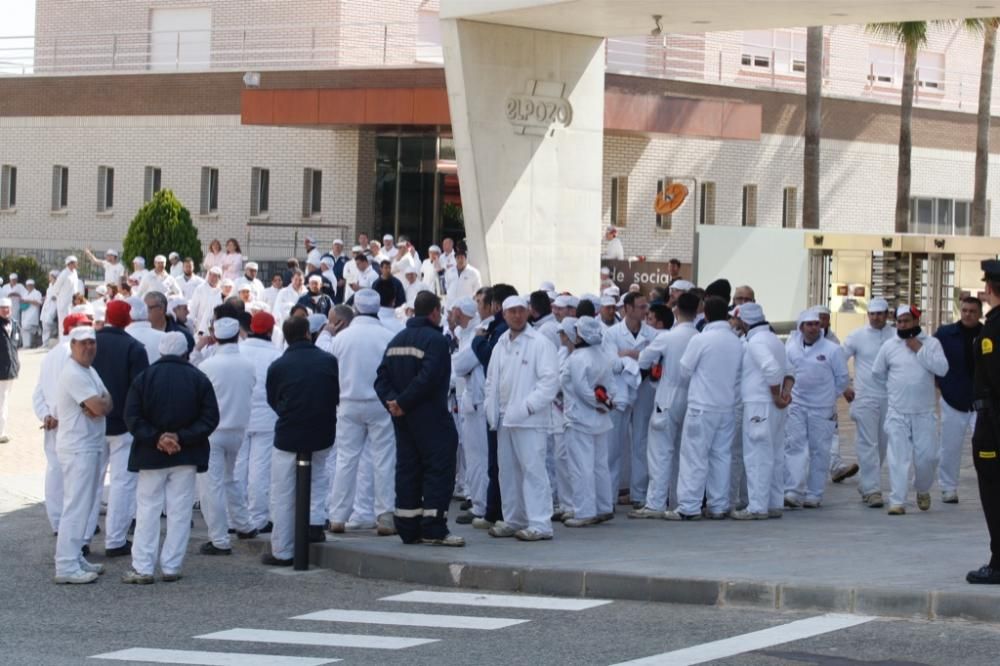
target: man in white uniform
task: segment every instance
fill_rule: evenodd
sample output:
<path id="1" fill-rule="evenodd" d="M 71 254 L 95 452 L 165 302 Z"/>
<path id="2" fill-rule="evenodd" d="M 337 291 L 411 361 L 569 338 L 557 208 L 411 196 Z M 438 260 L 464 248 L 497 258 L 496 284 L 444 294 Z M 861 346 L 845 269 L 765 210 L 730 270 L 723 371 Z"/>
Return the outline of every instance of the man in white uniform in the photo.
<path id="1" fill-rule="evenodd" d="M 547 438 L 554 425 L 552 402 L 559 388 L 557 351 L 552 343 L 528 325 L 528 304 L 521 296 L 510 296 L 502 303 L 503 315 L 509 329 L 501 335 L 493 349 L 488 369 L 485 390 L 485 408 L 490 427 L 498 432 L 498 462 L 504 521 L 495 524 L 488 532 L 495 537 L 515 537 L 525 542 L 552 539 L 552 496 L 546 466 Z"/>
<path id="2" fill-rule="evenodd" d="M 365 448 L 370 448 L 373 468 L 374 494 L 374 513 L 379 537 L 396 534 L 392 517 L 395 504 L 395 439 L 391 417 L 378 398 L 374 388 L 377 368 L 393 335 L 378 319 L 380 296 L 372 289 L 364 289 L 353 295 L 357 313 L 349 326 L 332 339 L 331 350 L 339 365 L 340 403 L 337 410 L 336 453 L 336 473 L 331 490 L 329 522 L 331 532 L 343 532 L 354 505 L 359 463 Z"/>
<path id="3" fill-rule="evenodd" d="M 194 296 L 195 290 L 206 281 L 194 273 L 194 263 L 192 258 L 188 257 L 183 260 L 181 274 L 175 277 L 175 281 L 179 287 L 184 298 L 190 302 Z M 221 268 L 219 274 L 221 278 Z"/>
<path id="4" fill-rule="evenodd" d="M 292 308 L 307 291 L 304 285 L 304 276 L 301 270 L 294 269 L 291 276 L 291 281 L 288 286 L 281 289 L 278 293 L 274 304 L 273 313 L 277 322 L 281 322 L 288 317 Z"/>
<path id="5" fill-rule="evenodd" d="M 41 340 L 41 310 L 44 300 L 42 293 L 35 288 L 35 282 L 32 278 L 25 281 L 25 292 L 22 302 L 26 307 L 22 310 L 21 325 L 25 348 L 32 348 L 37 347 Z"/>
<path id="6" fill-rule="evenodd" d="M 604 235 L 607 242 L 603 255 L 603 259 L 614 260 L 624 260 L 625 256 L 624 249 L 620 239 L 617 238 L 618 232 L 614 226 L 608 226 Z"/>
<path id="7" fill-rule="evenodd" d="M 406 296 L 406 304 L 401 308 L 405 311 L 412 311 L 417 294 L 423 291 L 428 291 L 435 293 L 431 285 L 422 281 L 418 280 L 419 269 L 415 266 L 407 266 L 404 270 L 403 279 L 403 283 Z"/>
<path id="8" fill-rule="evenodd" d="M 194 324 L 196 336 L 205 335 L 208 331 L 207 324 L 210 320 L 215 307 L 222 303 L 221 292 L 222 271 L 221 267 L 215 266 L 208 271 L 205 281 L 194 289 L 192 296 L 189 300 L 189 315 Z"/>
<path id="9" fill-rule="evenodd" d="M 320 267 L 321 257 L 321 252 L 316 244 L 315 238 L 311 236 L 306 236 L 304 240 L 304 245 L 307 253 L 306 264 L 308 265 L 312 265 L 314 269 L 318 269 Z"/>
<path id="10" fill-rule="evenodd" d="M 90 367 L 96 352 L 96 337 L 93 327 L 80 326 L 69 331 L 71 357 L 60 375 L 56 410 L 59 422 L 56 447 L 63 478 L 64 501 L 60 521 L 55 554 L 55 582 L 62 584 L 92 583 L 104 569 L 103 565 L 89 563 L 82 555 L 82 547 L 90 536 L 87 532 L 88 524 L 97 496 L 100 479 L 102 455 L 105 444 L 105 416 L 111 411 L 112 401 L 97 372 Z"/>
<path id="11" fill-rule="evenodd" d="M 21 305 L 27 293 L 25 286 L 19 283 L 19 276 L 15 273 L 10 273 L 7 284 L 0 288 L 0 298 L 9 298 L 11 301 L 11 319 L 19 324 L 23 330 L 23 323 L 21 320 Z"/>
<path id="12" fill-rule="evenodd" d="M 150 366 L 159 359 L 159 343 L 165 333 L 153 328 L 149 320 L 149 315 L 147 306 L 143 299 L 133 297 L 126 300 L 130 307 L 130 314 L 131 322 L 124 331 L 144 345 Z"/>
<path id="13" fill-rule="evenodd" d="M 464 487 L 472 504 L 469 513 L 460 515 L 455 519 L 458 524 L 470 523 L 475 519 L 484 517 L 486 508 L 488 479 L 487 472 L 488 457 L 487 436 L 487 423 L 483 407 L 485 376 L 482 365 L 472 349 L 472 343 L 480 323 L 477 305 L 472 299 L 462 298 L 452 306 L 452 314 L 457 324 L 458 349 L 452 356 L 452 367 L 459 413 L 459 431 L 465 470 Z"/>
<path id="14" fill-rule="evenodd" d="M 920 310 L 908 305 L 900 305 L 896 311 L 896 324 L 897 336 L 885 342 L 875 359 L 872 371 L 875 380 L 886 383 L 888 395 L 888 411 L 885 424 L 888 440 L 887 460 L 890 486 L 888 515 L 904 515 L 911 464 L 914 470 L 914 485 L 917 495 L 917 506 L 922 511 L 929 510 L 931 503 L 930 487 L 933 483 L 939 456 L 937 432 L 935 377 L 942 377 L 948 372 L 948 362 L 939 341 L 922 330 L 919 325 Z"/>
<path id="15" fill-rule="evenodd" d="M 848 334 L 843 344 L 847 359 L 854 358 L 854 384 L 855 398 L 850 407 L 850 415 L 856 426 L 855 451 L 860 469 L 860 479 L 859 490 L 866 505 L 872 508 L 881 508 L 883 504 L 881 485 L 881 468 L 886 456 L 887 438 L 884 427 L 888 406 L 888 400 L 885 385 L 872 377 L 872 369 L 876 356 L 884 343 L 896 335 L 894 329 L 887 325 L 888 305 L 886 299 L 876 298 L 870 301 L 868 309 L 868 324 Z"/>
<path id="16" fill-rule="evenodd" d="M 140 282 L 138 289 L 134 295 L 142 297 L 148 293 L 154 291 L 159 292 L 168 297 L 175 295 L 182 295 L 181 291 L 174 279 L 166 269 L 166 258 L 162 255 L 157 255 L 154 259 L 154 269 L 145 273 Z"/>
<path id="17" fill-rule="evenodd" d="M 349 302 L 354 292 L 352 286 L 358 282 L 359 272 L 357 267 L 356 258 L 365 252 L 361 245 L 354 245 L 351 250 L 351 255 L 344 264 L 342 273 L 344 285 L 343 288 L 343 302 Z"/>
<path id="18" fill-rule="evenodd" d="M 77 293 L 81 293 L 79 277 L 77 270 L 78 261 L 76 256 L 70 254 L 65 261 L 65 267 L 59 274 L 54 284 L 50 288 L 46 295 L 47 298 L 55 303 L 57 314 L 57 330 L 62 331 L 62 322 L 69 313 L 73 305 L 73 298 Z"/>
<path id="19" fill-rule="evenodd" d="M 428 250 L 428 258 L 422 262 L 420 279 L 424 283 L 430 286 L 432 292 L 441 297 L 444 292 L 442 281 L 444 274 L 444 264 L 441 259 L 441 248 L 436 245 L 432 245 Z"/>
<path id="20" fill-rule="evenodd" d="M 168 272 L 175 280 L 183 274 L 183 263 L 181 262 L 179 253 L 171 251 L 168 255 L 168 261 L 169 265 Z"/>
<path id="21" fill-rule="evenodd" d="M 246 499 L 234 474 L 235 463 L 249 423 L 253 391 L 256 383 L 256 369 L 253 362 L 241 354 L 239 344 L 239 321 L 228 316 L 215 320 L 213 328 L 217 346 L 215 353 L 198 367 L 210 380 L 216 395 L 220 419 L 217 428 L 210 436 L 210 455 L 208 472 L 199 478 L 199 492 L 202 511 L 211 540 L 202 545 L 200 552 L 207 555 L 228 555 L 232 553 L 228 530 L 231 521 L 239 539 L 253 538 L 258 533 L 250 523 Z"/>
<path id="22" fill-rule="evenodd" d="M 104 284 L 121 285 L 121 280 L 125 273 L 125 267 L 120 263 L 118 250 L 108 249 L 105 254 L 105 260 L 98 259 L 89 248 L 84 250 L 87 258 L 94 263 L 101 265 L 104 271 Z"/>
<path id="23" fill-rule="evenodd" d="M 242 289 L 245 285 L 249 285 L 252 298 L 253 301 L 263 301 L 265 289 L 262 282 L 257 277 L 259 267 L 256 262 L 250 261 L 245 264 L 244 269 L 244 275 L 239 278 L 235 281 L 235 285 L 237 292 Z"/>
<path id="24" fill-rule="evenodd" d="M 441 267 L 445 271 L 445 275 L 452 269 L 456 267 L 455 249 L 454 242 L 451 238 L 444 238 L 442 242 Z"/>
<path id="25" fill-rule="evenodd" d="M 382 241 L 382 252 L 385 256 L 385 257 L 391 261 L 396 258 L 400 250 L 394 246 L 393 237 L 391 234 L 384 234 Z"/>
<path id="26" fill-rule="evenodd" d="M 400 243 L 397 253 L 392 260 L 391 271 L 393 275 L 402 280 L 404 274 L 407 269 L 412 268 L 419 274 L 421 266 L 416 250 L 410 242 L 404 237 L 400 237 Z"/>
<path id="27" fill-rule="evenodd" d="M 451 304 L 464 297 L 472 298 L 482 286 L 480 271 L 468 264 L 467 255 L 463 248 L 455 251 L 456 266 L 446 273 L 447 302 Z"/>

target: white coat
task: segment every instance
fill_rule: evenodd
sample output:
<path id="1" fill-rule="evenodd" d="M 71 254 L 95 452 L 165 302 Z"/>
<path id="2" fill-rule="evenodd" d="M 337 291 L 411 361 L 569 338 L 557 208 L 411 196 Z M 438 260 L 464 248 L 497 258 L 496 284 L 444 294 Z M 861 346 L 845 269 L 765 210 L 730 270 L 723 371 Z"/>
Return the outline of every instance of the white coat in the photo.
<path id="1" fill-rule="evenodd" d="M 475 338 L 479 322 L 478 318 L 470 321 L 468 328 L 460 331 L 458 336 L 459 342 L 459 347 L 452 357 L 452 369 L 454 378 L 459 409 L 460 413 L 471 413 L 484 403 L 485 395 L 485 375 L 482 365 L 472 349 L 472 342 Z"/>
<path id="2" fill-rule="evenodd" d="M 741 381 L 740 382 L 742 402 L 771 403 L 773 399 L 770 387 L 781 385 L 788 374 L 785 346 L 775 334 L 765 326 L 759 326 L 748 331 L 745 339 Z"/>
<path id="3" fill-rule="evenodd" d="M 688 397 L 688 383 L 682 379 L 680 363 L 690 341 L 699 333 L 692 322 L 680 322 L 669 330 L 660 332 L 646 348 L 641 351 L 638 363 L 641 369 L 647 370 L 657 363 L 661 363 L 662 375 L 658 383 L 653 403 L 663 412 L 668 412 L 675 422 L 680 423 L 686 410 Z"/>
<path id="4" fill-rule="evenodd" d="M 214 308 L 222 303 L 220 287 L 213 287 L 206 281 L 195 289 L 189 303 L 189 317 L 195 324 L 198 333 L 208 333 L 206 322 L 211 319 Z"/>
<path id="5" fill-rule="evenodd" d="M 501 335 L 493 349 L 487 373 L 484 401 L 488 423 L 493 430 L 499 426 L 502 418 L 504 427 L 529 428 L 551 431 L 554 426 L 553 401 L 559 389 L 558 355 L 555 347 L 539 333 L 528 326 L 512 341 L 509 330 Z"/>
<path id="6" fill-rule="evenodd" d="M 238 293 L 239 289 L 245 284 L 249 284 L 251 292 L 252 300 L 257 301 L 262 301 L 264 298 L 264 293 L 265 289 L 262 282 L 256 278 L 251 280 L 244 275 L 234 281 L 234 292 Z"/>
<path id="7" fill-rule="evenodd" d="M 420 281 L 430 286 L 432 291 L 437 295 L 442 296 L 443 294 L 440 277 L 432 259 L 428 258 L 422 262 L 421 269 Z M 443 261 L 439 260 L 439 265 L 443 267 L 444 265 Z"/>
<path id="8" fill-rule="evenodd" d="M 277 416 L 266 400 L 266 378 L 268 369 L 273 361 L 281 356 L 281 352 L 270 341 L 259 338 L 248 338 L 238 343 L 242 355 L 254 365 L 255 371 L 255 381 L 250 404 L 250 416 L 247 428 L 247 432 L 273 432 Z"/>
<path id="9" fill-rule="evenodd" d="M 408 252 L 407 253 L 398 255 L 392 259 L 391 273 L 402 281 L 404 278 L 404 271 L 411 267 L 420 270 L 421 264 L 415 255 Z"/>
<path id="10" fill-rule="evenodd" d="M 480 271 L 472 266 L 467 264 L 465 269 L 460 272 L 456 268 L 452 268 L 447 271 L 445 280 L 447 293 L 447 302 L 449 306 L 455 303 L 459 299 L 465 297 L 474 298 L 476 293 L 482 286 Z"/>
<path id="11" fill-rule="evenodd" d="M 288 317 L 292 308 L 307 290 L 304 286 L 297 290 L 290 285 L 281 289 L 277 294 L 272 312 L 278 324 Z"/>
<path id="12" fill-rule="evenodd" d="M 565 360 L 561 368 L 560 376 L 563 398 L 563 414 L 566 426 L 588 434 L 597 435 L 610 431 L 612 427 L 610 412 L 603 404 L 599 403 L 595 395 L 595 388 L 602 385 L 614 400 L 611 383 L 612 375 L 611 369 L 612 361 L 600 346 L 594 347 L 589 346 L 575 349 Z"/>
<path id="13" fill-rule="evenodd" d="M 104 271 L 104 284 L 110 284 L 119 285 L 125 273 L 125 267 L 120 261 L 113 264 L 106 260 L 101 260 L 100 263 Z"/>
<path id="14" fill-rule="evenodd" d="M 80 284 L 78 273 L 75 269 L 71 270 L 67 267 L 60 272 L 55 283 L 50 289 L 47 295 L 49 299 L 55 301 L 60 320 L 68 314 L 72 306 L 73 298 L 76 293 L 80 293 Z"/>
<path id="15" fill-rule="evenodd" d="M 795 379 L 792 394 L 792 404 L 808 409 L 826 411 L 832 416 L 835 412 L 837 397 L 849 386 L 849 376 L 844 351 L 839 345 L 821 336 L 814 344 L 806 346 L 800 334 L 797 338 L 790 338 L 786 344 L 786 354 L 788 365 Z"/>
<path id="16" fill-rule="evenodd" d="M 30 291 L 26 291 L 24 296 L 22 302 L 28 304 L 28 307 L 22 312 L 21 325 L 23 329 L 32 329 L 37 328 L 40 324 L 40 317 L 43 298 L 42 293 L 35 288 Z"/>
<path id="17" fill-rule="evenodd" d="M 934 376 L 943 377 L 948 371 L 948 363 L 939 341 L 934 337 L 922 332 L 915 338 L 923 345 L 916 354 L 907 347 L 905 341 L 897 336 L 889 340 L 881 347 L 873 365 L 872 372 L 874 379 L 887 387 L 889 409 L 900 414 L 934 414 L 936 399 Z"/>
<path id="18" fill-rule="evenodd" d="M 208 377 L 212 384 L 215 392 L 219 409 L 220 420 L 216 430 L 246 430 L 250 418 L 252 395 L 256 382 L 256 369 L 253 362 L 242 355 L 238 344 L 218 345 L 214 354 L 199 365 L 199 369 Z"/>
<path id="19" fill-rule="evenodd" d="M 42 421 L 47 415 L 58 419 L 57 409 L 58 399 L 59 378 L 70 357 L 70 349 L 69 338 L 59 343 L 48 352 L 42 362 L 37 383 L 32 396 L 33 408 L 36 417 Z"/>
<path id="20" fill-rule="evenodd" d="M 692 337 L 680 361 L 681 380 L 688 382 L 688 407 L 713 412 L 734 412 L 740 393 L 739 382 L 742 364 L 742 343 L 726 321 L 709 322 L 700 334 Z"/>
<path id="21" fill-rule="evenodd" d="M 163 294 L 169 298 L 171 296 L 180 296 L 182 293 L 174 278 L 166 271 L 159 275 L 155 270 L 146 273 L 143 277 L 136 291 L 136 296 L 142 297 L 151 292 L 155 291 Z"/>
<path id="22" fill-rule="evenodd" d="M 872 375 L 873 366 L 878 353 L 884 343 L 888 340 L 897 337 L 895 330 L 891 326 L 887 325 L 880 330 L 873 328 L 869 323 L 849 334 L 844 341 L 843 346 L 847 360 L 854 356 L 854 367 L 855 371 L 854 386 L 857 399 L 870 399 L 883 400 L 887 397 L 885 383 L 876 381 Z"/>
<path id="23" fill-rule="evenodd" d="M 149 364 L 151 365 L 157 361 L 160 357 L 159 348 L 159 343 L 166 332 L 153 329 L 149 321 L 133 321 L 123 330 L 144 345 L 146 351 Z"/>
<path id="24" fill-rule="evenodd" d="M 377 369 L 381 362 L 386 349 L 394 334 L 381 324 L 379 320 L 370 316 L 358 315 L 351 322 L 349 326 L 333 337 L 329 352 L 337 358 L 339 369 L 340 401 L 364 401 L 379 400 L 374 388 Z"/>
<path id="25" fill-rule="evenodd" d="M 182 296 L 190 302 L 196 290 L 200 285 L 205 283 L 204 279 L 197 275 L 193 274 L 188 278 L 182 274 L 174 279 L 180 289 Z"/>

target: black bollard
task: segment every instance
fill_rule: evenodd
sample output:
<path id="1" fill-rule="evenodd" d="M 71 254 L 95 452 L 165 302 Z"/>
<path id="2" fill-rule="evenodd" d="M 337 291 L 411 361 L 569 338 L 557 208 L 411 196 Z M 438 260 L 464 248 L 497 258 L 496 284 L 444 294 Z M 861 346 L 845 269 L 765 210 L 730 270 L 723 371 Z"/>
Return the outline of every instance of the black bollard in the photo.
<path id="1" fill-rule="evenodd" d="M 312 451 L 297 452 L 296 469 L 296 495 L 295 518 L 294 570 L 299 571 L 309 570 L 309 538 L 311 491 L 311 475 Z"/>

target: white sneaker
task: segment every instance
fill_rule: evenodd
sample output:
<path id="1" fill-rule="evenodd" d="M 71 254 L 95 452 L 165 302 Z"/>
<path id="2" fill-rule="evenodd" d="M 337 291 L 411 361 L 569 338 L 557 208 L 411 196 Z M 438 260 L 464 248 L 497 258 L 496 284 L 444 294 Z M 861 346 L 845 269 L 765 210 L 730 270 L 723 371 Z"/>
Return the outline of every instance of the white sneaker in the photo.
<path id="1" fill-rule="evenodd" d="M 472 521 L 472 527 L 476 529 L 491 529 L 494 525 L 494 523 L 489 521 L 484 518 L 480 517 L 475 517 Z"/>
<path id="2" fill-rule="evenodd" d="M 545 534 L 529 528 L 527 529 L 517 530 L 514 535 L 518 540 L 522 541 L 531 542 L 545 540 L 552 540 L 552 534 Z"/>
<path id="3" fill-rule="evenodd" d="M 372 522 L 365 521 L 361 522 L 350 522 L 350 521 L 346 523 L 345 527 L 347 531 L 358 531 L 371 530 L 376 528 L 376 523 Z"/>
<path id="4" fill-rule="evenodd" d="M 95 564 L 89 562 L 85 559 L 81 557 L 79 562 L 81 570 L 85 572 L 91 572 L 100 575 L 105 572 L 105 566 L 99 563 Z"/>
<path id="5" fill-rule="evenodd" d="M 506 538 L 515 536 L 515 534 L 519 531 L 502 521 L 497 521 L 489 530 L 489 535 L 498 538 Z"/>
<path id="6" fill-rule="evenodd" d="M 761 513 L 756 513 L 743 509 L 731 513 L 729 517 L 734 520 L 742 521 L 755 520 L 764 520 L 768 519 L 769 515 L 767 512 Z"/>
<path id="7" fill-rule="evenodd" d="M 567 527 L 573 528 L 584 527 L 596 524 L 599 522 L 596 516 L 588 519 L 581 519 L 573 518 L 563 521 L 563 524 Z"/>
<path id="8" fill-rule="evenodd" d="M 434 545 L 452 547 L 465 547 L 465 542 L 463 538 L 459 536 L 451 534 L 449 534 L 445 537 L 440 539 L 431 539 L 425 538 L 421 539 L 421 543 L 428 545 Z"/>
<path id="9" fill-rule="evenodd" d="M 957 492 L 951 491 L 953 492 L 944 491 L 946 492 L 942 492 L 942 502 L 946 504 L 959 504 L 959 498 Z"/>
<path id="10" fill-rule="evenodd" d="M 628 519 L 663 519 L 665 515 L 666 511 L 659 511 L 646 507 L 628 512 Z"/>
<path id="11" fill-rule="evenodd" d="M 97 580 L 98 574 L 94 572 L 83 571 L 82 569 L 72 574 L 62 576 L 58 575 L 54 577 L 54 582 L 57 584 L 86 584 L 91 583 Z"/>

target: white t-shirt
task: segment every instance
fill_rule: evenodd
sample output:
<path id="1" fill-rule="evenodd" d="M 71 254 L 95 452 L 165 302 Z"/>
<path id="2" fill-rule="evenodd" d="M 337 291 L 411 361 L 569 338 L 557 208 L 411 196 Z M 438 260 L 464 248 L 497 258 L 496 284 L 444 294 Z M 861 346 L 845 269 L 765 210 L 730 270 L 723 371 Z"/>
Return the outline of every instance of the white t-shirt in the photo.
<path id="1" fill-rule="evenodd" d="M 106 392 L 106 388 L 96 371 L 92 368 L 85 368 L 71 358 L 67 362 L 60 376 L 59 382 L 57 410 L 59 417 L 59 427 L 57 431 L 57 450 L 72 453 L 101 451 L 105 444 L 105 436 L 106 420 L 104 416 L 93 418 L 86 415 L 81 405 L 85 400 L 101 395 Z"/>

